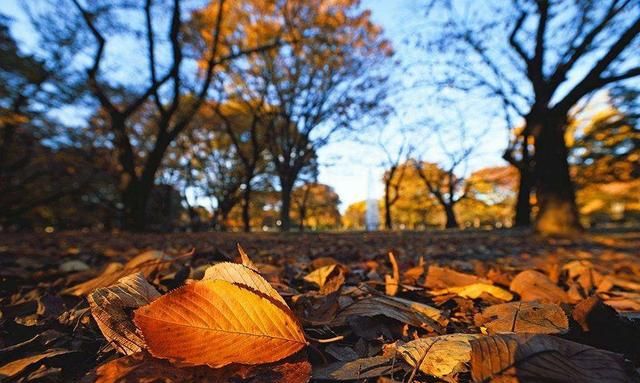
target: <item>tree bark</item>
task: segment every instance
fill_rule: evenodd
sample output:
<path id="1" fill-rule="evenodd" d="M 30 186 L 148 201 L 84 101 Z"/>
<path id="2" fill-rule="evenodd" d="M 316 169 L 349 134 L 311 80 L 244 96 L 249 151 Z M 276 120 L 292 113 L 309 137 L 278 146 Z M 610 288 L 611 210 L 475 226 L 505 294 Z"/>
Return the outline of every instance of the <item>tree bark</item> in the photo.
<path id="1" fill-rule="evenodd" d="M 575 198 L 575 193 L 569 170 L 569 166 L 567 158 L 568 152 L 564 138 L 564 130 L 565 120 L 561 118 L 553 118 L 550 113 L 546 113 L 546 118 L 534 120 L 529 119 L 527 129 L 531 132 L 535 132 L 535 156 L 536 193 L 539 209 L 535 224 L 536 231 L 543 234 L 556 235 L 569 235 L 578 233 L 582 230 Z"/>
<path id="2" fill-rule="evenodd" d="M 390 201 L 390 185 L 387 183 L 385 186 L 384 204 L 385 212 L 385 227 L 387 230 L 391 230 L 392 228 L 391 204 Z"/>
<path id="3" fill-rule="evenodd" d="M 293 187 L 293 183 L 289 182 L 282 182 L 281 189 L 281 201 L 280 220 L 281 222 L 280 229 L 282 232 L 286 232 L 290 231 L 291 225 L 290 213 L 291 205 L 291 195 Z"/>
<path id="4" fill-rule="evenodd" d="M 459 227 L 455 213 L 453 207 L 455 207 L 451 204 L 444 204 L 444 207 L 446 215 L 446 221 L 445 228 L 448 229 L 459 228 Z"/>
<path id="5" fill-rule="evenodd" d="M 530 169 L 520 168 L 519 171 L 519 183 L 517 199 L 515 209 L 514 226 L 519 227 L 529 227 L 531 224 L 531 205 L 530 200 L 532 184 L 532 175 Z"/>
<path id="6" fill-rule="evenodd" d="M 140 232 L 144 230 L 146 226 L 146 213 L 148 200 L 151 193 L 152 187 L 144 184 L 137 179 L 131 179 L 122 193 L 122 197 L 124 208 L 123 227 L 127 230 L 138 232 Z"/>
<path id="7" fill-rule="evenodd" d="M 251 232 L 250 211 L 250 201 L 251 195 L 252 189 L 251 191 L 250 181 L 245 183 L 245 189 L 243 193 L 242 213 L 243 227 L 243 232 Z"/>

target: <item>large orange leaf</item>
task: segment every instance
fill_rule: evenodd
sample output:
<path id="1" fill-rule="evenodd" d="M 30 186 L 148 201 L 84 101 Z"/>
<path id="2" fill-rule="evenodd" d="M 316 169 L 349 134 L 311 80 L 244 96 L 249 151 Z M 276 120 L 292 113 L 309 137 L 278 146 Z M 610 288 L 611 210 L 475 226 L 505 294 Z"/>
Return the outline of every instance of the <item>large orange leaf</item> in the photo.
<path id="1" fill-rule="evenodd" d="M 161 297 L 148 305 L 136 310 L 134 321 L 143 334 L 152 355 L 188 364 L 197 365 L 206 364 L 213 367 L 220 367 L 231 363 L 258 364 L 274 362 L 282 359 L 301 349 L 306 343 L 303 332 L 289 309 L 279 301 L 249 288 L 222 280 L 204 280 L 187 285 Z"/>

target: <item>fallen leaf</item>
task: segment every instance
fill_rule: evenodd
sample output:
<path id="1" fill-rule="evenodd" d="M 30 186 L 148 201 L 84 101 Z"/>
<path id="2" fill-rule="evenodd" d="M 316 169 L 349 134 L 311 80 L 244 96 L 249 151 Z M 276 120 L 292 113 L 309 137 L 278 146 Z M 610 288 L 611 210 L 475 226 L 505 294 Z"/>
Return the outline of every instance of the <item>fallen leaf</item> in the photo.
<path id="1" fill-rule="evenodd" d="M 624 370 L 624 361 L 621 355 L 613 353 L 548 335 L 534 334 L 501 334 L 476 339 L 471 341 L 471 369 L 474 382 L 514 382 L 526 383 L 549 382 L 578 382 L 582 383 L 627 382 L 631 379 Z"/>
<path id="2" fill-rule="evenodd" d="M 534 270 L 525 270 L 517 275 L 512 281 L 510 286 L 510 290 L 519 294 L 522 301 L 538 301 L 544 303 L 565 303 L 570 301 L 566 292 L 550 280 L 546 275 Z"/>
<path id="3" fill-rule="evenodd" d="M 339 361 L 352 361 L 358 359 L 358 354 L 351 347 L 343 345 L 339 345 L 334 343 L 335 344 L 330 344 L 325 348 L 325 352 L 332 356 Z"/>
<path id="4" fill-rule="evenodd" d="M 471 357 L 471 348 L 470 341 L 481 336 L 477 334 L 450 334 L 433 337 L 416 339 L 397 347 L 399 353 L 409 365 L 413 367 L 422 359 L 419 369 L 424 373 L 437 377 L 442 377 L 449 374 L 467 370 L 465 364 L 469 362 Z"/>
<path id="5" fill-rule="evenodd" d="M 210 382 L 230 382 L 244 381 L 249 379 L 253 382 L 305 383 L 310 379 L 311 367 L 303 353 L 298 353 L 289 358 L 276 363 L 257 366 L 251 366 L 234 364 L 215 369 L 206 366 L 178 367 L 165 360 L 155 358 L 144 352 L 131 355 L 112 360 L 99 366 L 84 378 L 82 382 L 109 383 L 115 382 L 130 383 L 158 381 L 175 383 Z"/>
<path id="6" fill-rule="evenodd" d="M 161 269 L 169 267 L 172 260 L 165 253 L 158 251 L 148 251 L 138 255 L 125 264 L 123 269 L 119 269 L 107 268 L 98 276 L 87 281 L 63 290 L 61 294 L 66 294 L 80 296 L 85 295 L 100 287 L 104 287 L 109 286 L 115 283 L 121 278 L 140 271 L 145 277 L 149 277 L 153 273 Z"/>
<path id="7" fill-rule="evenodd" d="M 321 288 L 322 288 L 328 279 L 328 278 L 333 272 L 336 268 L 338 264 L 333 264 L 324 266 L 317 269 L 306 275 L 303 279 L 308 282 L 316 285 Z"/>
<path id="8" fill-rule="evenodd" d="M 237 249 L 239 254 L 241 258 L 241 264 L 245 266 L 252 270 L 257 272 L 258 270 L 254 263 L 251 260 L 239 243 L 237 243 Z"/>
<path id="9" fill-rule="evenodd" d="M 337 326 L 346 325 L 348 317 L 357 316 L 373 317 L 372 316 L 382 315 L 416 327 L 420 327 L 429 329 L 439 333 L 443 331 L 442 327 L 434 317 L 441 318 L 441 312 L 434 308 L 417 302 L 403 301 L 396 298 L 377 296 L 372 296 L 358 301 L 347 307 L 338 314 L 331 324 Z M 417 309 L 419 306 L 421 310 Z M 425 314 L 427 311 L 429 315 Z"/>
<path id="10" fill-rule="evenodd" d="M 385 275 L 385 288 L 386 294 L 390 296 L 394 296 L 397 294 L 400 281 L 400 275 L 398 265 L 395 256 L 392 251 L 388 253 L 390 262 L 392 266 L 392 275 Z"/>
<path id="11" fill-rule="evenodd" d="M 278 361 L 294 353 L 306 345 L 304 335 L 296 320 L 288 308 L 272 298 L 241 285 L 230 283 L 224 280 L 203 280 L 179 288 L 159 298 L 150 304 L 135 311 L 135 323 L 142 333 L 152 355 L 193 365 L 207 364 L 213 367 L 220 367 L 231 363 L 258 364 Z"/>
<path id="12" fill-rule="evenodd" d="M 126 310 L 136 309 L 149 303 L 160 296 L 156 289 L 147 282 L 142 273 L 138 272 L 120 279 L 117 283 L 111 286 L 94 290 L 87 298 L 90 306 L 92 315 L 105 338 L 112 343 L 117 351 L 125 355 L 130 355 L 142 351 L 146 346 L 144 340 L 137 334 L 135 326 Z"/>
<path id="13" fill-rule="evenodd" d="M 470 274 L 462 273 L 446 267 L 442 267 L 434 265 L 430 265 L 428 269 L 425 281 L 425 286 L 429 289 L 442 289 L 470 285 L 476 283 L 482 283 L 491 284 L 491 281 Z"/>
<path id="14" fill-rule="evenodd" d="M 576 305 L 572 313 L 572 317 L 579 326 L 579 332 L 573 335 L 573 340 L 596 347 L 623 354 L 636 362 L 640 361 L 640 327 L 635 323 L 624 318 L 617 313 L 615 309 L 605 304 L 595 295 L 584 300 Z"/>
<path id="15" fill-rule="evenodd" d="M 270 284 L 258 273 L 247 266 L 239 264 L 226 262 L 222 262 L 207 268 L 204 275 L 203 280 L 223 280 L 235 284 L 244 286 L 256 292 L 264 294 L 286 306 L 286 302 Z"/>
<path id="16" fill-rule="evenodd" d="M 56 356 L 70 353 L 71 351 L 67 350 L 57 349 L 53 349 L 42 353 L 21 358 L 10 362 L 0 366 L 0 378 L 12 378 L 26 370 L 28 368 L 49 358 Z"/>
<path id="17" fill-rule="evenodd" d="M 393 358 L 390 356 L 374 356 L 376 357 L 363 358 L 351 361 L 343 362 L 336 362 L 313 370 L 312 377 L 318 380 L 332 380 L 337 381 L 366 379 L 385 375 L 389 375 L 400 369 L 399 365 L 393 365 Z"/>
<path id="18" fill-rule="evenodd" d="M 486 327 L 490 333 L 513 332 L 519 332 L 549 334 L 560 334 L 568 331 L 568 320 L 564 312 L 558 305 L 552 304 L 545 304 L 534 302 L 511 302 L 492 306 L 485 309 L 481 314 L 477 314 L 475 318 L 476 325 Z"/>
<path id="19" fill-rule="evenodd" d="M 472 299 L 480 298 L 483 294 L 487 294 L 504 301 L 510 301 L 513 299 L 513 295 L 509 292 L 499 287 L 490 284 L 482 283 L 475 283 L 470 285 L 458 287 L 447 288 L 447 289 L 431 291 L 430 293 L 434 295 L 455 294 L 463 298 Z"/>

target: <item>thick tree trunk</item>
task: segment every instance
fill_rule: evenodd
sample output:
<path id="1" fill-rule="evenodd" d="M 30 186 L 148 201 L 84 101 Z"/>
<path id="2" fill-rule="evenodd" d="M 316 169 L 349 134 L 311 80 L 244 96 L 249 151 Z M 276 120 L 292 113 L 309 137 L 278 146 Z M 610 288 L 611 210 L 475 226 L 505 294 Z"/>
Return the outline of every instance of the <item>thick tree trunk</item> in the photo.
<path id="1" fill-rule="evenodd" d="M 153 184 L 145 184 L 136 179 L 129 182 L 123 192 L 122 197 L 124 208 L 123 226 L 125 230 L 140 232 L 146 228 L 146 221 L 147 205 L 152 189 Z"/>
<path id="2" fill-rule="evenodd" d="M 242 213 L 243 227 L 243 232 L 251 232 L 250 211 L 250 205 L 251 193 L 252 191 L 250 186 L 250 182 L 246 182 L 246 187 L 243 193 Z"/>
<path id="3" fill-rule="evenodd" d="M 564 137 L 564 119 L 551 119 L 547 114 L 546 119 L 540 119 L 538 123 L 527 121 L 534 126 L 528 126 L 529 131 L 536 133 L 535 148 L 535 159 L 536 193 L 539 209 L 535 225 L 536 231 L 544 234 L 567 235 L 578 233 L 582 230 L 579 220 L 578 210 L 576 205 L 574 188 L 570 175 L 567 157 L 568 153 Z"/>
<path id="4" fill-rule="evenodd" d="M 282 232 L 286 232 L 290 231 L 291 225 L 290 213 L 291 205 L 291 195 L 293 187 L 293 183 L 283 182 L 281 188 L 281 201 L 280 220 L 281 222 L 280 229 Z"/>
<path id="5" fill-rule="evenodd" d="M 515 220 L 514 225 L 517 227 L 529 227 L 531 224 L 531 205 L 530 200 L 532 184 L 532 175 L 530 170 L 526 168 L 521 168 L 519 171 L 519 185 L 516 205 L 515 208 Z"/>
<path id="6" fill-rule="evenodd" d="M 445 204 L 444 207 L 446 215 L 446 221 L 445 228 L 448 229 L 458 228 L 459 227 L 455 213 L 452 204 Z"/>

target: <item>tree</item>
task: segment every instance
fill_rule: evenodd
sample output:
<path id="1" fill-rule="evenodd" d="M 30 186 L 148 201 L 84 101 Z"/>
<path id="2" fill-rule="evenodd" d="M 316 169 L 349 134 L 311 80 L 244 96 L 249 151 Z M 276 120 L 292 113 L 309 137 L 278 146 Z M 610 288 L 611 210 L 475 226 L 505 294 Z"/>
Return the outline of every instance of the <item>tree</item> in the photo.
<path id="1" fill-rule="evenodd" d="M 240 156 L 224 126 L 230 120 L 222 120 L 212 107 L 203 107 L 182 136 L 176 142 L 176 159 L 175 168 L 183 170 L 186 183 L 198 197 L 208 199 L 214 210 L 211 219 L 211 227 L 218 230 L 226 230 L 228 217 L 231 211 L 241 200 L 242 186 L 246 179 L 245 168 Z M 247 129 L 246 124 L 241 124 L 240 120 L 233 119 L 238 122 L 233 129 Z"/>
<path id="2" fill-rule="evenodd" d="M 213 10 L 214 26 L 201 34 L 191 32 L 199 27 L 197 16 L 185 20 L 179 0 L 173 0 L 168 8 L 151 0 L 145 0 L 141 7 L 137 4 L 97 1 L 83 3 L 79 0 L 72 0 L 73 6 L 56 3 L 53 7 L 77 10 L 86 27 L 84 34 L 79 32 L 77 38 L 81 40 L 87 34 L 93 38 L 95 49 L 86 73 L 86 80 L 91 91 L 100 106 L 109 116 L 109 128 L 113 138 L 112 145 L 117 154 L 121 169 L 121 189 L 124 208 L 124 226 L 129 229 L 140 230 L 144 229 L 148 201 L 159 169 L 169 146 L 184 131 L 209 95 L 209 88 L 221 65 L 250 53 L 273 48 L 279 41 L 272 41 L 260 46 L 245 46 L 241 31 L 236 23 L 238 8 L 223 0 L 216 1 Z M 144 47 L 147 63 L 147 75 L 135 76 L 129 84 L 123 84 L 115 72 L 105 72 L 105 63 L 110 39 L 128 34 L 129 38 Z M 131 117 L 145 105 L 154 105 L 151 119 L 154 123 L 151 149 L 144 156 L 136 153 L 136 144 L 131 135 Z M 144 20 L 144 27 L 140 34 L 134 25 L 127 24 L 126 19 L 140 17 Z M 166 24 L 162 21 L 167 14 L 170 21 L 162 33 L 157 29 Z M 188 72 L 194 69 L 193 60 L 200 60 L 198 73 Z M 161 60 L 160 49 L 168 53 L 169 60 Z M 70 24 L 76 20 L 72 17 L 66 17 Z M 116 64 L 121 70 L 123 60 Z"/>
<path id="3" fill-rule="evenodd" d="M 359 201 L 349 205 L 345 211 L 344 215 L 342 217 L 342 224 L 343 228 L 348 229 L 354 229 L 363 230 L 365 227 L 365 218 L 367 201 Z"/>
<path id="4" fill-rule="evenodd" d="M 266 128 L 265 124 L 268 107 L 264 105 L 264 98 L 258 99 L 249 98 L 237 92 L 236 95 L 224 104 L 217 103 L 214 109 L 221 122 L 222 131 L 227 135 L 243 168 L 244 179 L 242 185 L 242 210 L 243 230 L 247 232 L 251 231 L 250 204 L 254 178 L 266 170 L 267 162 L 265 155 L 266 145 Z"/>
<path id="5" fill-rule="evenodd" d="M 285 2 L 281 15 L 283 23 L 274 27 L 282 32 L 283 38 L 292 43 L 285 48 L 251 55 L 241 77 L 250 94 L 259 94 L 264 96 L 271 109 L 270 120 L 267 124 L 267 149 L 280 182 L 281 202 L 281 230 L 288 231 L 290 227 L 291 194 L 301 171 L 312 159 L 318 149 L 327 144 L 337 131 L 352 128 L 367 115 L 377 110 L 383 99 L 385 77 L 376 70 L 381 62 L 392 53 L 389 43 L 382 36 L 380 28 L 371 22 L 369 12 L 359 10 L 357 0 L 332 1 L 324 0 L 314 0 L 305 2 Z M 264 35 L 271 35 L 268 28 Z"/>
<path id="6" fill-rule="evenodd" d="M 77 145 L 70 144 L 58 138 L 67 132 L 61 123 L 45 112 L 49 108 L 58 104 L 78 97 L 73 78 L 69 77 L 64 56 L 62 52 L 68 45 L 61 34 L 60 39 L 49 38 L 46 42 L 49 50 L 39 55 L 27 54 L 21 51 L 9 31 L 9 20 L 0 14 L 0 224 L 12 224 L 21 216 L 37 208 L 54 202 L 86 186 L 86 179 L 78 177 L 80 173 L 71 172 L 62 163 L 72 150 L 76 156 L 82 157 Z M 82 172 L 83 177 L 92 174 Z"/>
<path id="7" fill-rule="evenodd" d="M 339 197 L 332 187 L 315 182 L 310 182 L 294 189 L 292 193 L 292 204 L 294 208 L 293 218 L 297 220 L 301 233 L 307 226 L 313 229 L 324 228 L 336 228 L 340 226 L 341 216 L 338 208 L 340 201 Z"/>
<path id="8" fill-rule="evenodd" d="M 413 164 L 419 176 L 428 190 L 438 202 L 444 211 L 446 216 L 445 228 L 450 229 L 459 227 L 454 208 L 456 204 L 466 197 L 467 191 L 467 187 L 464 182 L 464 178 L 460 177 L 455 174 L 455 170 L 462 163 L 457 161 L 455 162 L 445 170 L 441 169 L 437 164 L 414 160 Z"/>
<path id="9" fill-rule="evenodd" d="M 634 52 L 637 48 L 640 25 L 640 2 L 626 0 L 559 2 L 544 0 L 525 0 L 495 3 L 482 2 L 472 11 L 465 10 L 473 18 L 461 16 L 460 9 L 469 4 L 453 1 L 432 13 L 443 21 L 441 32 L 425 45 L 440 52 L 448 68 L 442 74 L 441 82 L 455 87 L 467 89 L 481 89 L 484 93 L 497 98 L 509 114 L 520 116 L 524 121 L 523 137 L 533 136 L 534 140 L 535 189 L 539 207 L 535 228 L 540 232 L 552 234 L 576 233 L 580 228 L 573 184 L 570 175 L 564 134 L 570 111 L 585 97 L 611 85 L 640 75 L 640 67 Z"/>
<path id="10" fill-rule="evenodd" d="M 524 134 L 524 129 L 520 128 L 515 132 L 509 145 L 503 154 L 503 158 L 515 168 L 518 172 L 518 181 L 517 196 L 515 206 L 514 222 L 516 227 L 529 227 L 531 223 L 532 208 L 531 199 L 535 182 L 534 177 L 534 171 L 533 144 L 534 141 L 532 136 L 528 134 Z"/>
<path id="11" fill-rule="evenodd" d="M 385 228 L 390 231 L 393 227 L 392 216 L 392 206 L 400 199 L 400 191 L 406 172 L 407 166 L 401 166 L 401 161 L 407 161 L 411 153 L 411 147 L 404 139 L 394 156 L 390 151 L 382 140 L 378 144 L 384 152 L 386 156 L 384 164 L 386 170 L 383 176 L 384 190 L 384 206 Z"/>

